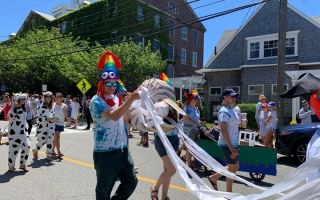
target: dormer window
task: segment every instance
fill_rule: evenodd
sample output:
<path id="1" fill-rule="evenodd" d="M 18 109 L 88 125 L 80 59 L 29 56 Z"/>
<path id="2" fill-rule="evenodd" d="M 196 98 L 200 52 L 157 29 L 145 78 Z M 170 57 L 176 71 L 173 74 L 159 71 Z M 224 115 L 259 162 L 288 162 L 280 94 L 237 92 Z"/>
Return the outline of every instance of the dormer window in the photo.
<path id="1" fill-rule="evenodd" d="M 176 14 L 176 8 L 175 4 L 171 2 L 167 2 L 166 9 L 168 11 L 174 14 Z"/>

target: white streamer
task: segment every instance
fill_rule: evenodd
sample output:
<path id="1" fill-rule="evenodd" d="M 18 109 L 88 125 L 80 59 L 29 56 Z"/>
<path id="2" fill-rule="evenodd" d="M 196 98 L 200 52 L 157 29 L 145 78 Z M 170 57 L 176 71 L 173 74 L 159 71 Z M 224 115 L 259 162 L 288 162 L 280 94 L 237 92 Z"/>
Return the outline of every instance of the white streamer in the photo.
<path id="1" fill-rule="evenodd" d="M 180 124 L 174 123 L 178 130 L 179 135 L 186 145 L 191 154 L 197 158 L 203 164 L 217 172 L 227 177 L 244 183 L 248 185 L 263 191 L 261 194 L 252 194 L 245 196 L 235 193 L 224 192 L 218 191 L 214 191 L 209 187 L 177 156 L 168 139 L 160 126 L 158 117 L 154 111 L 153 101 L 147 96 L 147 88 L 143 87 L 139 93 L 141 99 L 140 102 L 146 105 L 147 111 L 142 113 L 146 115 L 147 119 L 152 119 L 153 123 L 157 130 L 158 135 L 164 146 L 170 159 L 177 171 L 184 181 L 188 190 L 196 197 L 202 200 L 223 199 L 222 196 L 229 199 L 246 200 L 259 199 L 274 195 L 283 196 L 279 199 L 296 199 L 302 197 L 308 197 L 308 191 L 315 190 L 317 191 L 320 179 L 309 183 L 293 191 L 286 195 L 279 193 L 285 191 L 295 186 L 305 179 L 305 177 L 314 172 L 317 171 L 320 166 L 320 155 L 313 157 L 309 160 L 301 165 L 289 174 L 283 179 L 268 190 L 262 187 L 258 186 L 239 177 L 229 171 L 183 133 L 182 129 Z M 186 172 L 187 171 L 193 179 L 191 180 Z M 139 115 L 139 119 L 144 118 Z"/>

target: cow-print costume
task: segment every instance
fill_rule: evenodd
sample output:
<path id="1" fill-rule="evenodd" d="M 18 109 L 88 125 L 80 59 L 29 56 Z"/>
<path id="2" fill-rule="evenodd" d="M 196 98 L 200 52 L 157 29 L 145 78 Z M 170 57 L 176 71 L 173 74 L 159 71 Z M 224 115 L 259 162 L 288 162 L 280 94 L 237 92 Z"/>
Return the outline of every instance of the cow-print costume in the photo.
<path id="1" fill-rule="evenodd" d="M 28 160 L 30 145 L 29 135 L 28 135 L 26 123 L 26 111 L 24 111 L 22 107 L 15 107 L 14 105 L 10 108 L 9 112 L 9 116 L 8 137 L 9 152 L 8 159 L 8 164 L 9 168 L 14 168 L 15 164 L 16 158 L 21 148 L 20 166 L 21 165 L 26 165 L 27 160 Z"/>
<path id="2" fill-rule="evenodd" d="M 49 157 L 52 155 L 52 145 L 54 137 L 54 124 L 53 122 L 49 122 L 48 123 L 47 118 L 51 118 L 55 115 L 53 109 L 49 109 L 47 106 L 42 103 L 38 108 L 37 111 L 37 118 L 39 123 L 38 123 L 36 132 L 37 142 L 36 147 L 33 151 L 38 152 L 42 147 L 45 143 L 47 147 L 46 152 L 46 156 Z"/>

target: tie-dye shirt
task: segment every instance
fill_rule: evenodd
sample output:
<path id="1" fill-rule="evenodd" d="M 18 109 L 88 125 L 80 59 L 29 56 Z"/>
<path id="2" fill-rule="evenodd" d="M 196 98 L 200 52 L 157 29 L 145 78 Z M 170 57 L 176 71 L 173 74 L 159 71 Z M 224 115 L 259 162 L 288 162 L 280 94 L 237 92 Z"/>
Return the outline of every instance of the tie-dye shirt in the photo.
<path id="1" fill-rule="evenodd" d="M 189 114 L 189 120 L 190 120 L 195 123 L 199 123 L 198 122 L 200 118 L 200 113 L 199 113 L 197 108 L 196 107 L 192 108 L 191 107 L 187 105 L 186 107 L 185 105 L 184 111 L 188 116 Z M 198 131 L 198 127 L 187 123 L 188 122 L 183 122 L 183 126 L 191 128 Z"/>
<path id="2" fill-rule="evenodd" d="M 90 110 L 93 120 L 95 126 L 94 133 L 94 152 L 100 152 L 111 151 L 116 149 L 120 149 L 126 147 L 128 143 L 128 136 L 125 130 L 124 122 L 122 117 L 115 121 L 105 118 L 101 116 L 102 112 L 110 107 L 113 111 L 118 108 L 119 102 L 119 98 L 113 95 L 112 97 L 116 105 L 112 107 L 108 106 L 103 99 L 96 95 L 91 99 L 90 106 Z"/>
<path id="3" fill-rule="evenodd" d="M 238 125 L 239 119 L 239 117 L 234 110 L 234 109 L 227 106 L 224 106 L 220 109 L 219 114 L 218 120 L 220 123 L 224 123 L 227 124 L 227 128 L 230 141 L 233 147 L 238 147 L 239 133 Z M 221 132 L 219 138 L 218 142 L 218 146 L 224 147 L 228 147 L 228 146 L 224 139 L 222 135 L 222 133 Z"/>

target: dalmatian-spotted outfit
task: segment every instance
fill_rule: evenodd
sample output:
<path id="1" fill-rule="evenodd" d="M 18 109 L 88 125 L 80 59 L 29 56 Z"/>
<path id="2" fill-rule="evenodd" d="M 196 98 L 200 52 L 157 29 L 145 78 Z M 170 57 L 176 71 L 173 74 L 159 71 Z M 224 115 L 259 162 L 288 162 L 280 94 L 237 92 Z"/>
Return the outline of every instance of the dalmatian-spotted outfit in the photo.
<path id="1" fill-rule="evenodd" d="M 9 168 L 14 168 L 15 164 L 16 158 L 21 148 L 20 166 L 21 165 L 26 165 L 27 160 L 28 160 L 30 145 L 29 135 L 28 135 L 26 123 L 26 111 L 24 111 L 22 107 L 18 107 L 12 106 L 9 111 L 8 139 L 9 151 L 8 160 L 8 164 Z"/>
<path id="2" fill-rule="evenodd" d="M 38 152 L 42 147 L 42 146 L 46 144 L 47 146 L 46 152 L 46 156 L 49 157 L 52 155 L 52 145 L 54 137 L 54 124 L 53 122 L 49 122 L 48 123 L 47 118 L 52 118 L 54 115 L 54 111 L 53 109 L 49 109 L 47 106 L 42 103 L 38 108 L 37 111 L 37 118 L 38 122 L 36 134 L 37 140 L 38 141 L 34 150 L 36 152 Z"/>

